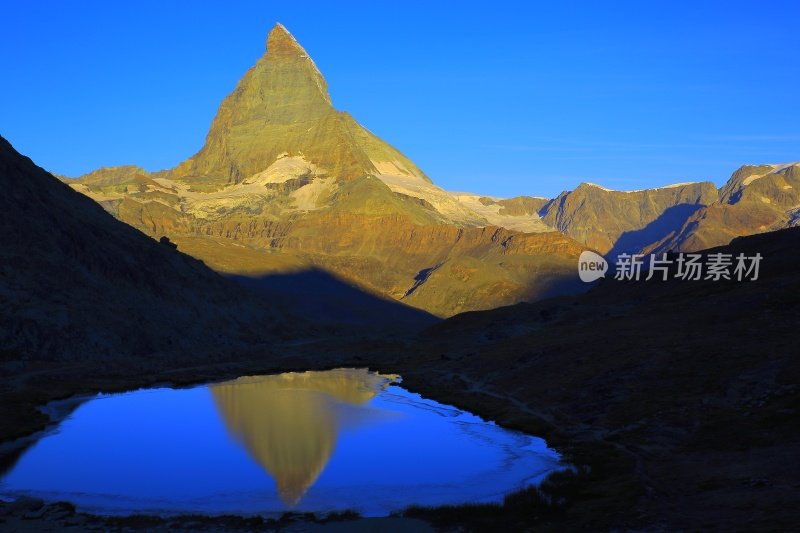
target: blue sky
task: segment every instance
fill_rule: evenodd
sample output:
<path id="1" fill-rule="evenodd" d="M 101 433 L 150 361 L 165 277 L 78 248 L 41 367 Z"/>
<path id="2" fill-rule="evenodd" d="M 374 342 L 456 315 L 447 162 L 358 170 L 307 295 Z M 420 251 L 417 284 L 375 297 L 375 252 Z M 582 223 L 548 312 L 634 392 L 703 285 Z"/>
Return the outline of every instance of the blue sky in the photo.
<path id="1" fill-rule="evenodd" d="M 443 188 L 504 196 L 523 194 L 552 196 L 585 180 L 624 190 L 697 180 L 723 182 L 740 164 L 800 161 L 800 40 L 797 36 L 800 2 L 397 2 L 231 2 L 86 2 L 7 2 L 3 9 L 0 66 L 0 133 L 47 170 L 74 176 L 104 165 L 137 164 L 151 170 L 171 167 L 200 149 L 219 102 L 263 52 L 267 31 L 281 21 L 310 53 L 328 81 L 335 107 L 352 113 L 366 127 L 402 150 Z"/>

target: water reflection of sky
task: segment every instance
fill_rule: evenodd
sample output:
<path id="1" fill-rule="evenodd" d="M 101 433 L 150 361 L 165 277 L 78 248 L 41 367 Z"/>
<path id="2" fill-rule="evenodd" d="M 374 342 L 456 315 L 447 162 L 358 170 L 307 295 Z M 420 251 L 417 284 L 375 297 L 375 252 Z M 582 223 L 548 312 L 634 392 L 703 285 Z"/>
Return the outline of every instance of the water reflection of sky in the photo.
<path id="1" fill-rule="evenodd" d="M 340 370 L 243 378 L 213 386 L 188 389 L 154 389 L 101 397 L 84 403 L 52 434 L 34 444 L 0 483 L 0 495 L 25 494 L 74 501 L 80 508 L 99 512 L 166 511 L 269 513 L 290 509 L 316 511 L 355 509 L 367 515 L 380 515 L 413 504 L 431 505 L 502 500 L 502 495 L 523 486 L 557 466 L 557 457 L 540 439 L 505 430 L 468 413 L 420 397 L 363 370 Z"/>

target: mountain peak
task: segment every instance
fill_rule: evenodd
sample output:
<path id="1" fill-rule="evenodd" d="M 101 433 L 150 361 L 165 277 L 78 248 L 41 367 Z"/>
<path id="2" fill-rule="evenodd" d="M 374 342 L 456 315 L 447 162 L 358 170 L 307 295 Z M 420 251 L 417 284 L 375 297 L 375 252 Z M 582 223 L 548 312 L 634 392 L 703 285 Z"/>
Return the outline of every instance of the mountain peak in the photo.
<path id="1" fill-rule="evenodd" d="M 234 89 L 222 103 L 208 133 L 204 147 L 194 156 L 173 169 L 171 176 L 206 176 L 219 186 L 240 182 L 271 167 L 282 154 L 299 155 L 326 174 L 345 180 L 378 173 L 376 162 L 388 171 L 417 177 L 426 183 L 430 181 L 410 160 L 363 128 L 347 113 L 339 112 L 333 107 L 324 78 L 306 51 L 279 22 L 268 32 L 266 52 L 245 74 Z"/>
<path id="2" fill-rule="evenodd" d="M 266 47 L 268 53 L 277 54 L 289 54 L 308 55 L 302 47 L 286 28 L 280 23 L 276 23 L 270 31 L 267 38 Z"/>

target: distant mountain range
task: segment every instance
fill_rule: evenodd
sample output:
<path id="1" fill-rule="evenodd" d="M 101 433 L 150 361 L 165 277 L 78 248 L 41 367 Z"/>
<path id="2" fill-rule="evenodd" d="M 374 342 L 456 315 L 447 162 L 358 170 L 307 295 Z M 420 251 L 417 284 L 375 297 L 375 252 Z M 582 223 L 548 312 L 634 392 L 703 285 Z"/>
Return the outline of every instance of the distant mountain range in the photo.
<path id="1" fill-rule="evenodd" d="M 582 184 L 573 191 L 564 192 L 544 206 L 540 213 L 544 222 L 588 246 L 613 257 L 618 253 L 681 251 L 694 251 L 727 244 L 734 238 L 794 226 L 800 221 L 800 163 L 779 165 L 744 166 L 737 170 L 719 191 L 711 182 L 677 184 L 653 189 L 626 192 L 609 190 L 594 184 Z"/>
<path id="2" fill-rule="evenodd" d="M 798 225 L 800 221 L 800 163 L 781 165 L 744 166 L 737 170 L 720 190 L 718 199 L 693 213 L 683 224 L 677 232 L 668 234 L 648 248 L 659 250 L 693 251 L 729 243 L 735 237 L 761 233 Z"/>
<path id="3" fill-rule="evenodd" d="M 585 247 L 607 254 L 697 249 L 728 243 L 732 237 L 787 227 L 800 219 L 800 188 L 797 165 L 742 167 L 719 192 L 712 183 L 686 183 L 639 191 L 614 191 L 586 183 L 553 199 L 530 196 L 506 199 L 446 191 L 435 185 L 412 161 L 332 105 L 325 80 L 310 57 L 280 23 L 269 32 L 267 50 L 222 103 L 200 151 L 173 169 L 152 173 L 134 166 L 104 168 L 65 182 L 95 200 L 116 217 L 156 238 L 166 235 L 183 250 L 220 272 L 249 277 L 319 268 L 374 294 L 392 298 L 441 316 L 501 306 L 579 290 L 575 274 L 576 258 Z"/>

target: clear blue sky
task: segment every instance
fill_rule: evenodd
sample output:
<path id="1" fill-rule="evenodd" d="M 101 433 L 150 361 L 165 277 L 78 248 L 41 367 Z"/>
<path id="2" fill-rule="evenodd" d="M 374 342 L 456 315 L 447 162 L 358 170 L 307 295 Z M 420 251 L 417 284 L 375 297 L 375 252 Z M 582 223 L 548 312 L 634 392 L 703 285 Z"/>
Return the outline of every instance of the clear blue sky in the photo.
<path id="1" fill-rule="evenodd" d="M 800 1 L 777 2 L 435 2 L 262 1 L 244 2 L 65 2 L 4 2 L 0 38 L 0 133 L 47 170 L 74 176 L 101 166 L 137 164 L 151 170 L 171 167 L 200 149 L 219 102 L 262 53 L 267 32 L 277 20 L 283 23 L 309 52 L 328 80 L 334 104 L 407 154 L 443 188 L 499 195 L 554 195 L 585 180 L 624 190 L 692 180 L 724 181 L 740 164 L 800 161 Z"/>

